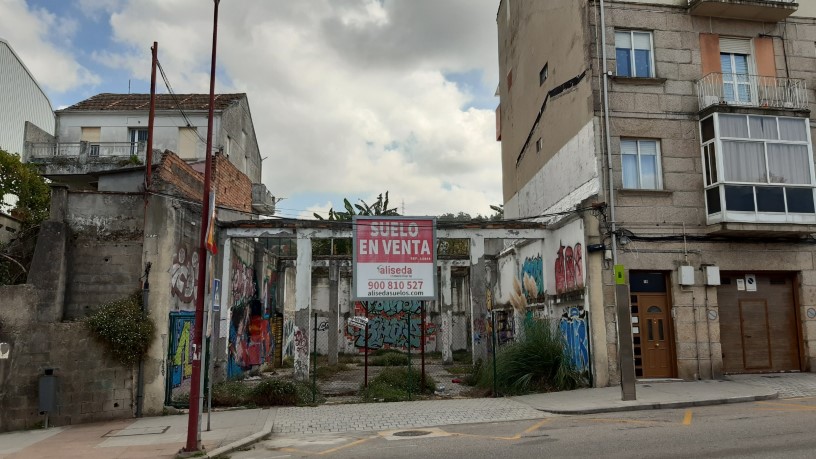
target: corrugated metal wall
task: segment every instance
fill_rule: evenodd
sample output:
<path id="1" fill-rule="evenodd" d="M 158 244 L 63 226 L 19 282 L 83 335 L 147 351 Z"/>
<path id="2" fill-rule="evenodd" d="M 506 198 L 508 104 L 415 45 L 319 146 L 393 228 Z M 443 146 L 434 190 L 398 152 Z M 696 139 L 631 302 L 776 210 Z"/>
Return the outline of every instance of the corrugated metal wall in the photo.
<path id="1" fill-rule="evenodd" d="M 50 102 L 7 43 L 0 39 L 0 148 L 10 152 L 23 154 L 25 121 L 30 121 L 47 132 L 54 134 L 55 130 L 55 118 Z"/>

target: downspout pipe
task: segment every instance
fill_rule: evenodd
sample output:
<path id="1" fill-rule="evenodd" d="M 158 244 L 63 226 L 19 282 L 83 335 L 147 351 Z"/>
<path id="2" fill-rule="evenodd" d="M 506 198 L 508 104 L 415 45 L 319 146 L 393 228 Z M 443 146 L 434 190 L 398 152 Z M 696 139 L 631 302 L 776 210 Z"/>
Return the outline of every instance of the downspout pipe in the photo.
<path id="1" fill-rule="evenodd" d="M 608 90 L 609 72 L 607 62 L 607 43 L 606 38 L 605 5 L 604 0 L 600 0 L 601 44 L 601 53 L 603 77 L 603 99 L 604 121 L 605 145 L 607 160 L 607 173 L 608 191 L 609 197 L 608 202 L 610 211 L 612 258 L 613 265 L 617 265 L 617 231 L 615 205 L 614 180 L 613 169 L 609 113 L 609 103 Z"/>

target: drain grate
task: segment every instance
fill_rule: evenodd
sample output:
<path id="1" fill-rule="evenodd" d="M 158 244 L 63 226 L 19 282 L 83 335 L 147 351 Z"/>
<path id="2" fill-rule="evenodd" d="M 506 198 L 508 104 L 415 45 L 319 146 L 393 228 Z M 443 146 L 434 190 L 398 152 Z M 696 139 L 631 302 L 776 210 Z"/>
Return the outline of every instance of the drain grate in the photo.
<path id="1" fill-rule="evenodd" d="M 144 435 L 156 435 L 165 433 L 171 426 L 157 426 L 155 427 L 129 428 L 130 429 L 119 429 L 113 430 L 102 436 L 104 437 L 120 437 Z"/>
<path id="2" fill-rule="evenodd" d="M 407 430 L 409 431 L 404 431 L 396 432 L 392 434 L 393 436 L 402 437 L 417 437 L 431 434 L 432 433 L 428 431 L 414 430 Z"/>

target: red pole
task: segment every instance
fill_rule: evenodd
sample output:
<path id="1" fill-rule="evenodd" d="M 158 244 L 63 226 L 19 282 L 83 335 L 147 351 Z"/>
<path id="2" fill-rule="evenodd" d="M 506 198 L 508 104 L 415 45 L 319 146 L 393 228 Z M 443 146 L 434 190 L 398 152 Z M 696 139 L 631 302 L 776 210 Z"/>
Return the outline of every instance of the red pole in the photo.
<path id="1" fill-rule="evenodd" d="M 205 167 L 199 254 L 199 260 L 203 260 L 199 265 L 195 318 L 195 325 L 192 344 L 193 348 L 192 375 L 191 384 L 187 439 L 185 450 L 187 452 L 201 451 L 200 432 L 200 414 L 202 402 L 201 385 L 202 378 L 201 371 L 202 366 L 201 361 L 204 304 L 206 278 L 206 270 L 204 260 L 206 260 L 206 242 L 209 223 L 209 218 L 212 158 L 212 144 L 213 122 L 214 115 L 217 30 L 219 0 L 214 0 L 213 40 L 212 49 L 208 123 Z"/>
<path id="2" fill-rule="evenodd" d="M 152 64 L 151 77 L 150 100 L 148 127 L 148 133 L 146 153 L 146 167 L 145 190 L 147 192 L 149 191 L 152 181 L 152 162 L 153 136 L 155 112 L 156 84 L 157 52 L 157 42 L 154 41 L 152 49 Z"/>
<path id="3" fill-rule="evenodd" d="M 425 301 L 420 301 L 420 322 L 421 336 L 420 340 L 421 352 L 421 390 L 424 390 L 425 386 L 426 375 L 425 360 L 425 328 L 424 324 L 425 318 Z"/>

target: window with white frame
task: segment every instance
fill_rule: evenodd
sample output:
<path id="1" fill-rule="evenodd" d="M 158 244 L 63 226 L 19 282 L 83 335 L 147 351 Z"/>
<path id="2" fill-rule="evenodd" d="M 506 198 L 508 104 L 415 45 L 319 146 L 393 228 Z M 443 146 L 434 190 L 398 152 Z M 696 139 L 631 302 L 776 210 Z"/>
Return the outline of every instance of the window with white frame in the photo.
<path id="1" fill-rule="evenodd" d="M 650 78 L 655 76 L 654 68 L 653 41 L 652 33 L 644 31 L 624 30 L 618 30 L 615 34 L 616 58 L 617 76 Z"/>
<path id="2" fill-rule="evenodd" d="M 660 153 L 660 148 L 658 140 L 640 139 L 621 139 L 622 177 L 623 189 L 647 189 L 656 190 L 662 188 Z"/>
<path id="3" fill-rule="evenodd" d="M 717 113 L 701 121 L 702 150 L 708 215 L 737 212 L 756 214 L 756 221 L 765 221 L 761 215 L 815 214 L 813 156 L 809 134 L 809 119 L 801 118 Z"/>
<path id="4" fill-rule="evenodd" d="M 130 155 L 138 155 L 145 152 L 148 135 L 148 130 L 143 128 L 131 128 L 129 131 Z"/>

